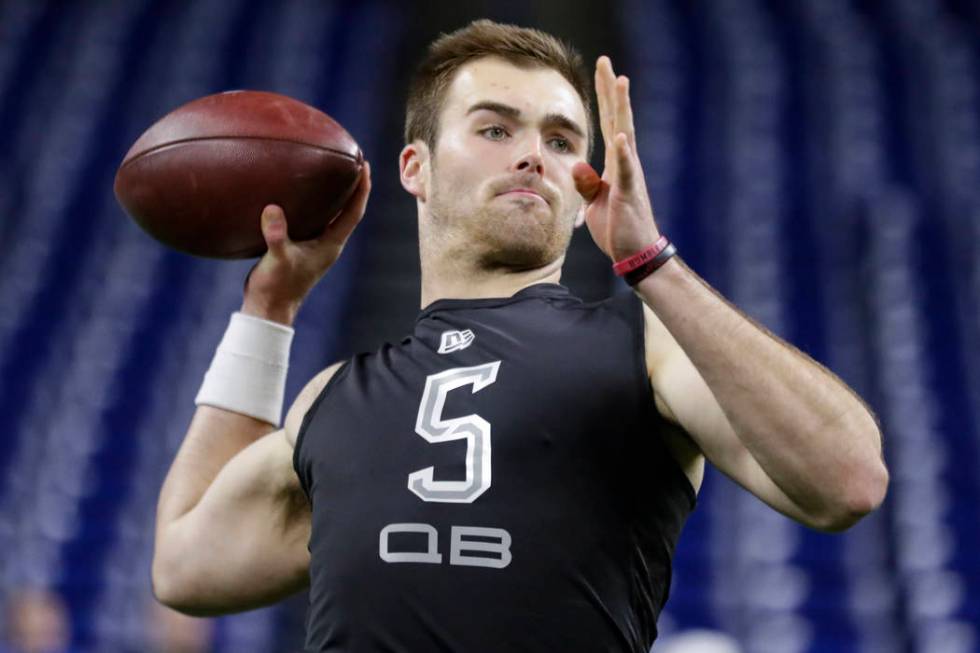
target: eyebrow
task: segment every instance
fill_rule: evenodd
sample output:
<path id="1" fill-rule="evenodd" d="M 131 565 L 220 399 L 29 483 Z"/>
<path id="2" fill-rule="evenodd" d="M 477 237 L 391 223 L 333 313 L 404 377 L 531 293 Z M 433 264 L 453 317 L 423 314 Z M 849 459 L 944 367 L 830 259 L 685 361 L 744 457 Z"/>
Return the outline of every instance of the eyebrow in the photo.
<path id="1" fill-rule="evenodd" d="M 487 110 L 518 121 L 521 117 L 522 113 L 518 108 L 494 101 L 480 101 L 471 106 L 467 111 L 466 116 L 480 110 Z M 585 134 L 581 127 L 576 123 L 565 115 L 558 113 L 549 113 L 544 116 L 542 124 L 547 127 L 556 127 L 568 130 L 580 138 L 585 139 Z"/>

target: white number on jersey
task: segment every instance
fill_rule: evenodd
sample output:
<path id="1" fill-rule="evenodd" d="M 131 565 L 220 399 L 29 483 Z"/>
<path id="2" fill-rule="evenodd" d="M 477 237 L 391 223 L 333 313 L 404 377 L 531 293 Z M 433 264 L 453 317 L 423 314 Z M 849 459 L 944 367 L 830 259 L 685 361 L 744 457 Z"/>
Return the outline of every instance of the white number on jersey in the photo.
<path id="1" fill-rule="evenodd" d="M 431 443 L 442 443 L 465 439 L 467 443 L 465 481 L 434 481 L 434 467 L 429 467 L 414 472 L 408 475 L 408 488 L 426 502 L 471 503 L 491 486 L 491 424 L 478 415 L 474 414 L 456 418 L 442 419 L 442 413 L 447 395 L 452 390 L 471 385 L 473 394 L 495 382 L 500 362 L 496 361 L 477 366 L 453 369 L 427 376 L 426 382 L 417 418 L 416 433 Z"/>

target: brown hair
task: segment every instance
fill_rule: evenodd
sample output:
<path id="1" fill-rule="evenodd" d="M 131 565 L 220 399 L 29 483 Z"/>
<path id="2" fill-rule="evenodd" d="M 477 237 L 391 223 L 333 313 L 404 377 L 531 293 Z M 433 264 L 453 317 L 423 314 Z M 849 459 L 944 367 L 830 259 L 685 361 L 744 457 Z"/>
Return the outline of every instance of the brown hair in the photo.
<path id="1" fill-rule="evenodd" d="M 434 150 L 438 135 L 438 122 L 446 92 L 457 70 L 470 61 L 487 56 L 496 56 L 522 68 L 538 66 L 553 69 L 561 74 L 577 92 L 584 105 L 587 124 L 588 146 L 587 157 L 591 156 L 593 145 L 593 110 L 591 98 L 591 83 L 580 54 L 570 45 L 543 31 L 481 19 L 472 22 L 465 27 L 448 34 L 444 34 L 431 44 L 427 55 L 418 66 L 408 91 L 405 128 L 405 143 L 420 139 Z"/>

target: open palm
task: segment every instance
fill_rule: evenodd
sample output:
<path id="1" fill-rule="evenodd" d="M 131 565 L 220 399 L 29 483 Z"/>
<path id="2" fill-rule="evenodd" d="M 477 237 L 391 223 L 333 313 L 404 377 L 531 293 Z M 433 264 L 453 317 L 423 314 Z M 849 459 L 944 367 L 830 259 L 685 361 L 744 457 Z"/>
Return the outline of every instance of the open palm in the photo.
<path id="1" fill-rule="evenodd" d="M 640 162 L 636 152 L 635 133 L 629 95 L 629 80 L 625 76 L 615 77 L 609 57 L 599 57 L 596 67 L 595 83 L 599 109 L 599 120 L 605 147 L 604 169 L 601 178 L 589 164 L 582 162 L 576 164 L 572 171 L 578 190 L 587 201 L 585 216 L 587 226 L 596 244 L 614 261 L 623 259 L 645 248 L 659 238 Z"/>

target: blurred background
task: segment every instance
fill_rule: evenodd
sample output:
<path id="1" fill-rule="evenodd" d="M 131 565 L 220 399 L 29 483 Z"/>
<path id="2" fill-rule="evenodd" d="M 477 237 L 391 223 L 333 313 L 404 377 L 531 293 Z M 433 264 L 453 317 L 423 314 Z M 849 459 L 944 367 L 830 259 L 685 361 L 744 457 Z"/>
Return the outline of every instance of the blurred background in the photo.
<path id="1" fill-rule="evenodd" d="M 152 605 L 149 574 L 156 496 L 194 410 L 194 397 L 252 263 L 197 259 L 167 250 L 141 232 L 124 214 L 111 194 L 114 170 L 137 135 L 172 108 L 202 95 L 238 88 L 279 91 L 330 113 L 356 137 L 374 168 L 375 185 L 366 220 L 298 317 L 286 402 L 324 365 L 409 332 L 419 306 L 415 204 L 397 183 L 406 78 L 429 40 L 481 16 L 545 29 L 576 44 L 589 62 L 606 53 L 631 78 L 640 152 L 658 219 L 691 266 L 748 313 L 837 372 L 873 405 L 883 424 L 892 484 L 885 506 L 844 535 L 823 535 L 796 526 L 711 470 L 679 546 L 670 600 L 659 622 L 664 636 L 653 651 L 846 652 L 980 652 L 980 48 L 980 3 L 975 0 L 655 0 L 493 3 L 200 0 L 0 0 L 0 540 L 1 651 L 153 651 L 288 652 L 302 648 L 305 596 L 257 611 L 207 621 L 184 619 Z M 576 235 L 562 281 L 587 300 L 623 291 L 585 230 Z M 682 634 L 696 629 L 715 632 L 718 647 L 684 645 Z"/>

